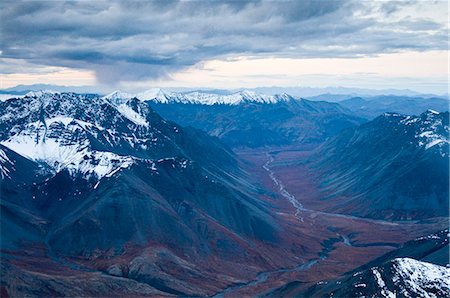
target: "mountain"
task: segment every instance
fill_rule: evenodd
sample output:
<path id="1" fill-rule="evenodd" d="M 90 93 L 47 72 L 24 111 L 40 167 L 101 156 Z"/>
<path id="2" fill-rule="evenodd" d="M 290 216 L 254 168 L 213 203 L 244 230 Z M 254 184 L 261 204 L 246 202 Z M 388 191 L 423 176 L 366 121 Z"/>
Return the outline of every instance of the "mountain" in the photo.
<path id="1" fill-rule="evenodd" d="M 366 217 L 390 219 L 413 219 L 437 216 L 448 216 L 449 178 L 448 162 L 449 158 L 449 112 L 440 113 L 430 110 L 418 116 L 410 116 L 388 113 L 358 127 L 345 130 L 321 146 L 310 161 L 310 166 L 316 170 L 323 194 L 323 200 L 328 200 L 334 212 L 343 213 Z"/>
<path id="2" fill-rule="evenodd" d="M 321 94 L 314 96 L 306 97 L 306 99 L 313 101 L 319 101 L 336 102 L 340 102 L 356 97 L 356 95 L 354 94 L 336 94 L 324 93 L 326 94 Z"/>
<path id="3" fill-rule="evenodd" d="M 364 98 L 360 97 L 354 97 L 339 101 L 339 104 L 351 110 L 361 117 L 374 118 L 386 112 L 392 112 L 410 115 L 417 115 L 422 113 L 429 109 L 435 110 L 439 112 L 443 112 L 448 111 L 450 102 L 446 98 L 431 97 L 397 96 L 390 95 L 390 96 L 383 95 L 383 96 L 368 97 Z"/>
<path id="4" fill-rule="evenodd" d="M 235 262 L 257 268 L 270 264 L 257 250 L 258 243 L 275 243 L 281 230 L 268 210 L 268 205 L 257 198 L 261 191 L 240 167 L 234 154 L 218 140 L 196 129 L 182 127 L 161 117 L 151 109 L 149 105 L 136 99 L 112 101 L 97 96 L 70 93 L 37 92 L 18 99 L 10 99 L 0 103 L 0 132 L 1 212 L 2 286 L 13 296 L 27 296 L 34 289 L 33 295 L 54 295 L 70 284 L 81 291 L 73 294 L 87 293 L 106 296 L 115 288 L 118 295 L 142 295 L 161 291 L 167 294 L 202 295 L 215 292 L 234 275 L 239 275 L 237 271 L 223 269 Z M 85 278 L 57 283 L 52 282 L 59 275 L 69 275 L 68 270 L 74 274 L 83 274 Z M 198 285 L 188 281 L 200 277 L 208 281 Z M 104 286 L 94 289 L 99 282 Z"/>
<path id="5" fill-rule="evenodd" d="M 219 138 L 232 147 L 256 147 L 278 145 L 319 143 L 343 129 L 363 123 L 365 119 L 352 115 L 351 111 L 336 104 L 324 102 L 314 102 L 303 99 L 299 100 L 285 94 L 270 96 L 262 95 L 252 92 L 244 91 L 227 95 L 197 92 L 183 93 L 169 93 L 159 90 L 155 92 L 149 92 L 154 96 L 132 95 L 121 94 L 117 92 L 109 95 L 104 98 L 117 100 L 137 97 L 148 102 L 155 111 L 164 117 L 185 126 L 191 126 L 205 131 L 211 135 Z"/>
<path id="6" fill-rule="evenodd" d="M 195 91 L 179 93 L 167 91 L 159 88 L 155 88 L 140 93 L 132 94 L 119 91 L 114 91 L 103 98 L 111 100 L 136 98 L 145 101 L 149 101 L 157 103 L 165 103 L 163 104 L 174 103 L 208 105 L 215 105 L 219 104 L 228 105 L 237 105 L 245 103 L 274 103 L 292 100 L 293 98 L 286 94 L 276 95 L 263 95 L 252 91 L 246 90 L 235 92 L 231 92 L 224 93 Z"/>
<path id="7" fill-rule="evenodd" d="M 35 91 L 46 90 L 53 90 L 59 92 L 63 92 L 88 93 L 94 93 L 107 91 L 101 86 L 66 86 L 62 85 L 44 84 L 32 84 L 30 85 L 18 85 L 13 87 L 2 89 L 0 90 L 0 94 L 5 94 L 24 95 L 29 92 Z"/>
<path id="8" fill-rule="evenodd" d="M 375 96 L 388 94 L 392 95 L 407 96 L 414 96 L 423 95 L 417 92 L 407 89 L 373 89 L 359 88 L 337 87 L 278 87 L 275 86 L 271 87 L 258 87 L 251 90 L 258 92 L 273 94 L 279 93 L 286 92 L 294 96 L 308 98 L 322 95 L 323 94 L 340 95 L 344 95 L 348 97 L 346 98 L 357 96 Z"/>
<path id="9" fill-rule="evenodd" d="M 327 281 L 322 281 L 305 290 L 301 290 L 298 282 L 292 282 L 271 292 L 270 295 L 275 296 L 304 297 L 448 297 L 450 293 L 450 268 L 448 268 L 449 260 L 449 230 L 444 230 L 437 233 L 425 236 L 408 242 L 399 248 L 343 275 L 338 279 Z"/>
<path id="10" fill-rule="evenodd" d="M 305 100 L 291 100 L 268 104 L 257 102 L 248 102 L 237 105 L 203 105 L 169 104 L 151 103 L 152 107 L 165 118 L 181 123 L 182 125 L 195 127 L 217 137 L 232 147 L 253 147 L 319 143 L 334 135 L 341 130 L 365 122 L 365 120 L 353 115 L 348 111 L 337 105 L 323 102 L 312 102 Z"/>
<path id="11" fill-rule="evenodd" d="M 372 89 L 337 87 L 324 87 L 320 88 L 310 87 L 283 87 L 271 86 L 269 87 L 259 87 L 248 89 L 244 89 L 253 92 L 273 95 L 277 94 L 288 93 L 296 97 L 308 98 L 318 96 L 325 94 L 336 95 L 336 96 L 343 95 L 347 98 L 358 96 L 362 96 L 366 97 L 384 95 L 388 94 L 398 96 L 414 96 L 431 97 L 435 95 L 421 93 L 406 89 L 382 89 L 378 90 Z M 32 91 L 47 90 L 45 89 L 54 90 L 60 92 L 95 93 L 101 93 L 105 94 L 109 91 L 103 86 L 67 86 L 44 84 L 34 84 L 30 85 L 17 85 L 17 86 L 0 90 L 0 94 L 4 93 L 13 94 L 20 94 L 24 95 L 28 92 Z M 242 89 L 222 89 L 200 88 L 198 92 L 221 94 L 225 95 L 242 91 Z M 196 91 L 198 89 L 177 87 L 166 88 L 169 90 L 180 92 L 189 92 Z"/>

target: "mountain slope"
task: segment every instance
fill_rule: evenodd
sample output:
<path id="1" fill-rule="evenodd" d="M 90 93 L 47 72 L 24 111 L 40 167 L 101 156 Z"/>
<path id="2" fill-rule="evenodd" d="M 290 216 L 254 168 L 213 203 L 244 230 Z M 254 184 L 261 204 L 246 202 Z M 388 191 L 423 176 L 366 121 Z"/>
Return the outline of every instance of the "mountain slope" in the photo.
<path id="1" fill-rule="evenodd" d="M 0 106 L 1 144 L 9 149 L 47 169 L 53 176 L 46 179 L 43 188 L 44 198 L 37 200 L 42 204 L 47 198 L 54 199 L 56 194 L 46 195 L 58 187 L 47 186 L 53 183 L 64 183 L 73 184 L 75 180 L 86 180 L 77 185 L 92 186 L 91 192 L 121 171 L 135 175 L 144 170 L 146 175 L 155 176 L 154 180 L 146 181 L 146 185 L 151 185 L 168 198 L 171 191 L 179 195 L 187 191 L 198 191 L 202 188 L 208 189 L 213 195 L 215 187 L 225 198 L 227 193 L 241 204 L 246 200 L 254 204 L 254 200 L 236 190 L 241 186 L 238 178 L 234 178 L 230 174 L 243 178 L 230 151 L 211 138 L 198 131 L 183 128 L 164 120 L 151 110 L 147 105 L 136 100 L 131 100 L 117 105 L 94 96 L 85 96 L 67 93 L 43 93 L 17 100 L 9 100 Z M 203 197 L 205 206 L 211 207 L 208 199 Z M 68 193 L 61 193 L 57 199 L 68 196 Z M 168 185 L 164 188 L 168 181 L 174 181 L 176 185 Z"/>
<path id="2" fill-rule="evenodd" d="M 47 262 L 46 257 L 59 264 L 61 259 L 76 263 L 75 268 L 83 268 L 82 263 L 87 262 L 88 271 L 105 271 L 111 266 L 126 268 L 128 277 L 168 293 L 199 295 L 218 290 L 213 286 L 227 281 L 228 277 L 218 282 L 216 270 L 223 270 L 218 264 L 229 262 L 247 263 L 251 266 L 268 266 L 268 261 L 259 255 L 254 243 L 273 243 L 278 238 L 279 228 L 270 214 L 266 204 L 257 199 L 260 191 L 240 168 L 234 154 L 219 141 L 198 130 L 182 127 L 159 116 L 147 104 L 134 99 L 122 101 L 112 101 L 93 95 L 47 92 L 30 94 L 20 99 L 11 99 L 0 103 L 0 143 L 2 250 L 6 254 L 2 259 L 10 276 L 29 276 L 20 273 L 23 268 L 15 260 L 28 264 L 30 256 L 39 255 L 39 262 Z M 204 279 L 213 279 L 197 288 L 185 280 L 200 274 L 201 267 Z M 147 267 L 162 261 L 172 264 L 156 270 Z M 208 263 L 200 264 L 200 260 L 214 258 L 212 271 L 206 270 Z M 48 283 L 39 275 L 33 274 L 36 282 Z M 9 290 L 15 292 L 14 281 L 9 280 Z M 26 249 L 29 253 L 22 257 L 14 256 Z M 246 255 L 256 256 L 250 259 Z"/>
<path id="3" fill-rule="evenodd" d="M 377 218 L 400 219 L 423 218 L 435 216 L 448 216 L 449 142 L 448 112 L 444 113 L 429 111 L 419 116 L 406 116 L 398 114 L 385 114 L 359 127 L 346 130 L 324 144 L 311 159 L 310 166 L 319 172 L 317 180 L 321 185 L 324 196 L 331 203 L 334 211 L 361 216 Z"/>
<path id="4" fill-rule="evenodd" d="M 307 289 L 301 289 L 301 283 L 294 281 L 270 292 L 268 296 L 291 297 L 447 297 L 450 293 L 449 246 L 449 230 L 443 230 L 438 232 L 406 242 L 403 246 L 345 274 L 334 280 L 322 281 Z"/>
<path id="5" fill-rule="evenodd" d="M 143 101 L 147 101 L 153 109 L 164 117 L 186 126 L 193 126 L 221 139 L 232 147 L 258 147 L 263 146 L 314 143 L 319 143 L 343 129 L 365 122 L 362 118 L 352 115 L 351 111 L 334 103 L 308 101 L 303 99 L 299 100 L 287 94 L 273 95 L 264 95 L 249 91 L 242 91 L 230 94 L 199 92 L 173 93 L 158 89 L 136 94 L 127 94 L 119 91 L 109 94 L 105 98 L 117 101 L 136 97 Z"/>
<path id="6" fill-rule="evenodd" d="M 244 102 L 238 105 L 229 105 L 221 104 L 209 105 L 172 103 L 164 104 L 150 101 L 151 106 L 164 117 L 187 126 L 192 126 L 203 130 L 214 136 L 218 137 L 232 147 L 246 146 L 251 147 L 257 147 L 261 146 L 316 143 L 321 142 L 345 128 L 354 126 L 366 121 L 355 116 L 338 105 L 324 102 L 312 102 L 305 100 L 296 100 L 291 98 L 273 103 L 249 102 Z"/>
<path id="7" fill-rule="evenodd" d="M 308 291 L 305 295 L 309 297 L 448 297 L 450 294 L 450 269 L 445 267 L 429 263 L 408 258 L 397 258 L 381 265 L 362 272 L 355 273 L 355 276 L 338 282 L 333 286 L 314 294 Z"/>
<path id="8" fill-rule="evenodd" d="M 450 293 L 450 270 L 448 266 L 449 240 L 448 229 L 434 234 L 423 237 L 407 242 L 404 246 L 381 257 L 361 267 L 356 269 L 335 281 L 322 282 L 301 293 L 300 296 L 304 295 L 314 297 L 348 296 L 352 297 L 359 296 L 370 297 L 374 296 L 385 297 L 419 297 L 447 297 Z M 442 251 L 440 259 L 434 257 Z"/>

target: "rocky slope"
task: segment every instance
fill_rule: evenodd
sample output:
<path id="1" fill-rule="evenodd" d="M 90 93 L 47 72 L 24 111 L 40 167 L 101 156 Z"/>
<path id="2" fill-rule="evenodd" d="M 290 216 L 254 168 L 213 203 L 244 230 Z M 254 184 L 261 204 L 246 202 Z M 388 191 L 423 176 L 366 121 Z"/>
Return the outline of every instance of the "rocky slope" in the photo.
<path id="1" fill-rule="evenodd" d="M 305 290 L 301 290 L 298 282 L 292 282 L 270 292 L 270 295 L 296 297 L 448 297 L 450 293 L 450 271 L 448 267 L 449 261 L 449 230 L 444 230 L 437 233 L 424 236 L 408 242 L 400 248 L 378 258 L 369 263 L 349 272 L 336 280 L 322 281 Z"/>
<path id="2" fill-rule="evenodd" d="M 266 205 L 257 199 L 259 190 L 239 167 L 234 154 L 216 139 L 194 129 L 182 127 L 159 116 L 146 104 L 135 99 L 125 100 L 110 100 L 94 95 L 40 92 L 30 94 L 20 99 L 11 99 L 0 103 L 0 142 L 2 254 L 3 269 L 9 278 L 1 281 L 8 291 L 19 296 L 29 294 L 17 288 L 17 280 L 24 278 L 35 284 L 46 284 L 51 290 L 40 294 L 45 295 L 59 288 L 45 277 L 24 270 L 23 264 L 31 264 L 30 256 L 39 254 L 38 263 L 47 259 L 54 265 L 41 265 L 38 270 L 66 262 L 76 264 L 68 266 L 83 271 L 102 271 L 129 278 L 167 293 L 204 294 L 220 283 L 214 280 L 219 273 L 211 273 L 212 280 L 199 288 L 189 284 L 188 280 L 199 276 L 202 265 L 194 260 L 213 258 L 217 263 L 242 262 L 255 265 L 267 264 L 254 247 L 254 241 L 271 243 L 278 238 L 279 228 L 269 213 Z M 138 293 L 136 289 L 151 291 L 144 286 L 126 283 L 131 290 L 122 294 Z M 92 284 L 86 283 L 83 287 L 90 293 Z M 27 250 L 26 256 L 12 256 Z M 246 257 L 251 252 L 253 259 Z M 209 274 L 203 273 L 206 280 Z M 225 276 L 221 282 L 227 282 Z"/>
<path id="3" fill-rule="evenodd" d="M 167 92 L 159 88 L 138 94 L 129 94 L 117 91 L 104 97 L 110 99 L 117 100 L 136 97 L 143 101 L 149 102 L 153 109 L 166 118 L 186 126 L 195 127 L 221 139 L 232 147 L 256 147 L 300 143 L 305 144 L 321 142 L 345 128 L 357 125 L 364 122 L 364 119 L 353 115 L 350 111 L 334 103 L 320 102 L 314 102 L 302 99 L 297 99 L 287 94 L 273 95 L 265 95 L 246 90 L 229 94 L 201 92 L 201 91 L 181 93 Z"/>
<path id="4" fill-rule="evenodd" d="M 324 102 L 313 102 L 288 98 L 290 99 L 273 103 L 251 102 L 244 102 L 238 105 L 226 105 L 222 104 L 210 105 L 170 103 L 150 103 L 153 108 L 164 117 L 188 126 L 192 126 L 205 131 L 214 136 L 218 137 L 232 147 L 254 147 L 289 145 L 294 144 L 317 144 L 336 134 L 343 129 L 363 123 L 365 120 L 353 115 L 347 110 L 338 105 Z"/>
<path id="5" fill-rule="evenodd" d="M 437 216 L 448 216 L 448 191 L 449 171 L 448 167 L 449 151 L 449 138 L 448 113 L 439 113 L 430 110 L 418 116 L 409 116 L 398 114 L 385 114 L 359 127 L 346 130 L 324 144 L 311 159 L 310 166 L 319 174 L 317 179 L 321 186 L 324 200 L 329 200 L 334 211 L 355 215 L 391 219 L 413 219 Z"/>

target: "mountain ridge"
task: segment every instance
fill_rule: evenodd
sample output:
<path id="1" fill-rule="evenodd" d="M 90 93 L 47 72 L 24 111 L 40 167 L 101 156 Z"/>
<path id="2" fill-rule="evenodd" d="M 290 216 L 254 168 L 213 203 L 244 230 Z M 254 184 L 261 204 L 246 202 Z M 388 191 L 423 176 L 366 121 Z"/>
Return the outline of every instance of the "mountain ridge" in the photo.
<path id="1" fill-rule="evenodd" d="M 448 112 L 440 113 L 430 110 L 418 116 L 403 115 L 396 113 L 386 113 L 360 126 L 344 130 L 323 144 L 310 159 L 310 165 L 317 173 L 317 181 L 323 192 L 322 199 L 334 204 L 333 210 L 349 214 L 378 218 L 403 219 L 413 219 L 437 216 L 448 216 L 448 181 L 449 135 Z M 372 202 L 368 208 L 367 199 Z"/>

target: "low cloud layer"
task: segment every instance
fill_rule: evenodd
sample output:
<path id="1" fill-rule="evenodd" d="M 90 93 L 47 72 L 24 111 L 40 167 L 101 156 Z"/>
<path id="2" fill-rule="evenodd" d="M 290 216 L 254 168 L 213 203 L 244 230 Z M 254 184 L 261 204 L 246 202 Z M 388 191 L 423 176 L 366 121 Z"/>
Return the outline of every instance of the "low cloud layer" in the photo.
<path id="1" fill-rule="evenodd" d="M 113 84 L 122 81 L 133 81 L 168 77 L 172 73 L 204 61 L 214 59 L 227 59 L 242 56 L 297 58 L 358 57 L 405 51 L 447 50 L 448 45 L 445 18 L 435 17 L 428 12 L 446 7 L 446 2 L 409 2 L 331 1 L 183 1 L 66 1 L 2 1 L 0 5 L 2 72 L 13 73 L 16 66 L 27 67 L 54 66 L 82 69 L 94 71 L 100 83 Z M 421 5 L 427 8 L 428 13 L 420 13 Z"/>

